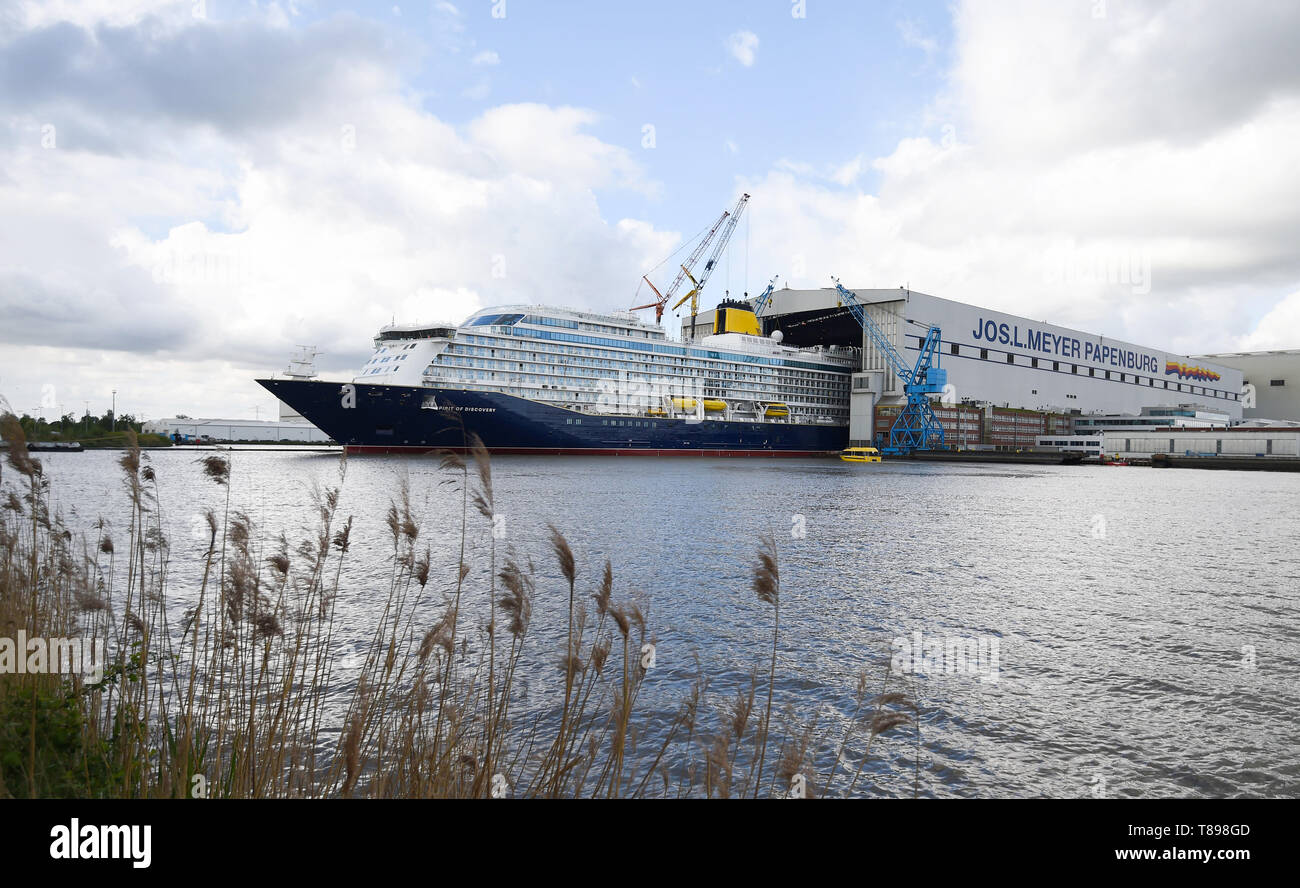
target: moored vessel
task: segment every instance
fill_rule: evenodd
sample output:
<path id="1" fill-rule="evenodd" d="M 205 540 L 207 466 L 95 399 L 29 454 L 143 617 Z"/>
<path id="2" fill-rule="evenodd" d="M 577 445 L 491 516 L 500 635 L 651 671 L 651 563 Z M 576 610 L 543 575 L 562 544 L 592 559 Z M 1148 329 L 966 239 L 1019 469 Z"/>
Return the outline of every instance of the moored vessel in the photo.
<path id="1" fill-rule="evenodd" d="M 877 448 L 865 446 L 854 446 L 843 449 L 840 454 L 840 459 L 847 462 L 862 463 L 880 463 L 882 460 L 881 453 Z"/>
<path id="2" fill-rule="evenodd" d="M 721 330 L 691 342 L 670 341 L 662 327 L 625 312 L 602 314 L 534 305 L 482 309 L 460 325 L 392 325 L 379 330 L 371 357 L 351 382 L 330 382 L 301 375 L 257 380 L 260 384 L 352 452 L 408 452 L 465 448 L 474 434 L 493 452 L 806 456 L 837 454 L 847 442 L 850 377 L 861 361 L 859 349 L 827 346 L 796 348 L 759 334 L 753 311 L 730 304 Z"/>

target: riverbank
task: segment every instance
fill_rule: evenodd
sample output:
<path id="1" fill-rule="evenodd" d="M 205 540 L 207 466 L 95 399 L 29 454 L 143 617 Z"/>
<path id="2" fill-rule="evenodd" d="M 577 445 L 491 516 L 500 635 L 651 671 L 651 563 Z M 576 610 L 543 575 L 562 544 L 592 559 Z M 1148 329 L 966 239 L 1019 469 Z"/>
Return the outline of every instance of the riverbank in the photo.
<path id="1" fill-rule="evenodd" d="M 918 451 L 905 457 L 887 457 L 887 459 L 907 459 L 921 461 L 956 463 L 1005 463 L 1032 465 L 1077 465 L 1083 463 L 1083 455 L 1078 453 L 1066 453 L 1043 451 L 966 451 Z"/>
<path id="2" fill-rule="evenodd" d="M 1292 457 L 1248 457 L 1213 455 L 1199 456 L 1183 456 L 1163 454 L 1156 454 L 1141 463 L 1159 468 L 1180 468 L 1222 470 L 1290 472 L 1300 472 L 1300 458 Z"/>

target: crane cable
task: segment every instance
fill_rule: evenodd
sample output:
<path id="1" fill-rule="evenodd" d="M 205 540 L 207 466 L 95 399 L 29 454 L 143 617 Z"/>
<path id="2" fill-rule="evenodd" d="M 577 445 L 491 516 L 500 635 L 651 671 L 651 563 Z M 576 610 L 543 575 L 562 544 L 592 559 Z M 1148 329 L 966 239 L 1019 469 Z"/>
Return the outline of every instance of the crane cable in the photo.
<path id="1" fill-rule="evenodd" d="M 649 274 L 661 267 L 685 249 L 696 242 L 702 236 L 706 233 L 711 226 L 707 223 L 697 234 L 688 240 L 685 240 L 674 252 L 670 254 L 642 275 L 638 280 L 638 285 L 634 293 L 633 302 L 638 300 L 641 288 Z"/>

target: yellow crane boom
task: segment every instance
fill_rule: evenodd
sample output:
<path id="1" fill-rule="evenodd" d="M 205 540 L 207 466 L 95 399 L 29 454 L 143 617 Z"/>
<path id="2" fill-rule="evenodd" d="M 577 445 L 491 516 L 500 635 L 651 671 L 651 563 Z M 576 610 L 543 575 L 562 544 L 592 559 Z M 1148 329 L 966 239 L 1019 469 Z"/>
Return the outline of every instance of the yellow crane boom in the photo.
<path id="1" fill-rule="evenodd" d="M 689 268 L 693 268 L 703 253 L 730 215 L 728 211 L 724 211 L 707 233 L 698 243 L 681 267 L 682 271 L 678 273 L 666 291 L 662 293 L 643 275 L 644 279 L 656 296 L 655 301 L 640 306 L 632 307 L 633 311 L 654 307 L 657 324 L 661 319 L 666 305 L 673 297 L 686 277 L 690 275 Z"/>
<path id="2" fill-rule="evenodd" d="M 729 214 L 724 214 L 725 224 L 710 256 L 698 281 L 684 265 L 682 271 L 692 282 L 692 289 L 673 306 L 675 310 L 689 299 L 691 303 L 690 311 L 692 316 L 698 315 L 699 306 L 698 298 L 713 271 L 722 252 L 725 248 L 750 198 L 750 194 L 742 194 L 734 208 Z"/>

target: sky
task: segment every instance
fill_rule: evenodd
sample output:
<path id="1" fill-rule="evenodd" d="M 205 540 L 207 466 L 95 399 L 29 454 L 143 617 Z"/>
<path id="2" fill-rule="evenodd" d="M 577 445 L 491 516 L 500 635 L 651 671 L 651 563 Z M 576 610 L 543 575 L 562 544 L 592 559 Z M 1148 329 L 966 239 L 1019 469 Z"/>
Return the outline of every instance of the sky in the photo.
<path id="1" fill-rule="evenodd" d="M 285 367 L 296 345 L 315 345 L 324 377 L 352 378 L 379 327 L 393 320 L 459 322 L 479 307 L 521 302 L 618 311 L 648 301 L 643 273 L 661 288 L 672 278 L 673 254 L 747 192 L 752 198 L 705 293 L 705 307 L 727 292 L 758 292 L 774 275 L 790 286 L 910 287 L 924 292 L 1184 354 L 1300 347 L 1300 4 L 1198 0 L 955 0 L 949 3 L 753 0 L 742 2 L 475 0 L 357 4 L 231 0 L 0 0 L 0 392 L 15 410 L 52 417 L 109 409 L 138 416 L 273 417 L 277 404 L 252 380 Z"/>

